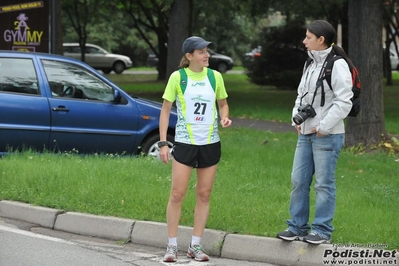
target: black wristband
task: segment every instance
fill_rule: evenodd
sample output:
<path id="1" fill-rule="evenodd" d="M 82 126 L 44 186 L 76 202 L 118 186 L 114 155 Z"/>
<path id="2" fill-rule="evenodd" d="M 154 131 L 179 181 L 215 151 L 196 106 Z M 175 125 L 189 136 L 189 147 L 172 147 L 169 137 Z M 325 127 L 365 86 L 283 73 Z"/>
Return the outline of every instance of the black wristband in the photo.
<path id="1" fill-rule="evenodd" d="M 167 141 L 159 141 L 158 144 L 159 149 L 160 148 L 164 146 L 168 146 L 169 144 L 169 142 Z"/>

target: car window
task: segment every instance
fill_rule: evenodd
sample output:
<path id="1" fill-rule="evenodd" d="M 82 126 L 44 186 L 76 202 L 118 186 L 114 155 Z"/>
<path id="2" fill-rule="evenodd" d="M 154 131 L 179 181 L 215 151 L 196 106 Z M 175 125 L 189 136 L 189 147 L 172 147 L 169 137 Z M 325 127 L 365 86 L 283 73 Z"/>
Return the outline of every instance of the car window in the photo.
<path id="1" fill-rule="evenodd" d="M 109 102 L 113 101 L 113 90 L 111 86 L 107 84 L 87 70 L 71 63 L 47 60 L 41 60 L 52 92 L 52 97 L 62 97 L 74 99 L 79 99 L 99 101 Z"/>
<path id="2" fill-rule="evenodd" d="M 63 46 L 64 52 L 71 53 L 80 53 L 80 47 L 78 46 Z"/>
<path id="3" fill-rule="evenodd" d="M 79 46 L 74 46 L 76 47 L 72 47 L 72 53 L 79 53 L 80 55 L 81 51 L 81 50 Z"/>
<path id="4" fill-rule="evenodd" d="M 38 81 L 33 62 L 31 59 L 15 58 L 0 58 L 0 92 L 7 92 L 27 94 L 38 95 L 39 93 Z"/>
<path id="5" fill-rule="evenodd" d="M 72 49 L 72 47 L 68 46 L 63 46 L 64 53 L 65 52 L 71 53 Z"/>
<path id="6" fill-rule="evenodd" d="M 86 53 L 91 54 L 103 54 L 103 53 L 100 49 L 93 47 L 86 47 Z"/>

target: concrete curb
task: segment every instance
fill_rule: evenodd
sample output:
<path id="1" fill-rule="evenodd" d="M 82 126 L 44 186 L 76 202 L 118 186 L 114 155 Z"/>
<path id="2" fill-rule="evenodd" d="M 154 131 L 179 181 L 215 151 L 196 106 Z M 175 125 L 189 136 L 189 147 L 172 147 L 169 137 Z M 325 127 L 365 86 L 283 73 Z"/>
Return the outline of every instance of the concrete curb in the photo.
<path id="1" fill-rule="evenodd" d="M 131 237 L 131 242 L 133 243 L 165 248 L 167 244 L 166 234 L 167 230 L 166 224 L 162 223 L 137 221 L 134 226 L 133 231 Z M 226 233 L 219 231 L 209 229 L 205 229 L 204 233 L 202 237 L 201 242 L 206 248 L 207 254 L 215 256 L 220 256 L 223 243 Z M 182 251 L 187 251 L 187 247 L 191 240 L 192 231 L 192 227 L 183 226 L 179 226 L 178 233 L 179 239 L 179 243 L 183 244 L 178 248 Z M 164 236 L 166 237 L 159 237 Z"/>
<path id="2" fill-rule="evenodd" d="M 86 235 L 109 239 L 114 240 L 121 240 L 125 241 L 129 240 L 135 221 L 133 220 L 117 218 L 118 217 L 108 217 L 85 214 L 73 212 L 66 212 L 68 213 L 61 214 L 56 217 L 54 229 L 57 230 L 74 233 L 82 235 Z"/>
<path id="3" fill-rule="evenodd" d="M 39 225 L 48 228 L 83 235 L 104 238 L 114 240 L 130 241 L 133 243 L 165 248 L 167 227 L 164 223 L 131 220 L 114 217 L 109 217 L 71 212 L 36 206 L 24 203 L 4 200 L 0 202 L 0 217 L 9 218 Z M 275 238 L 230 234 L 226 232 L 208 229 L 206 229 L 201 241 L 209 255 L 232 259 L 261 262 L 282 265 L 316 266 L 323 265 L 323 256 L 326 250 L 338 250 L 331 245 L 312 245 L 297 241 L 291 242 L 282 241 Z M 186 248 L 191 239 L 192 228 L 185 226 L 179 226 L 179 242 L 181 251 L 186 251 Z"/>
<path id="4" fill-rule="evenodd" d="M 322 265 L 322 261 L 324 250 L 329 247 L 332 248 L 331 245 L 310 245 L 306 243 L 298 241 L 292 242 L 283 241 L 276 238 L 259 237 L 255 236 L 240 235 L 228 234 L 226 237 L 223 247 L 221 256 L 226 258 L 264 262 L 281 265 L 297 265 L 301 266 Z"/>
<path id="5" fill-rule="evenodd" d="M 8 201 L 0 201 L 0 216 L 2 217 L 14 219 L 32 223 L 40 225 L 40 226 L 53 229 L 55 221 L 58 215 L 65 211 L 42 207 L 18 202 Z"/>

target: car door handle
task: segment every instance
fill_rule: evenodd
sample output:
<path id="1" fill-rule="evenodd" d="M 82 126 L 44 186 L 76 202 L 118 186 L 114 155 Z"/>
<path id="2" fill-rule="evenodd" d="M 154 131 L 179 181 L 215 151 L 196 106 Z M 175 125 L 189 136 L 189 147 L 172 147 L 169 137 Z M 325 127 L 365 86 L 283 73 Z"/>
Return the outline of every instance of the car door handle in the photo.
<path id="1" fill-rule="evenodd" d="M 54 111 L 69 112 L 69 109 L 64 106 L 59 106 L 57 107 L 53 107 L 52 110 Z"/>

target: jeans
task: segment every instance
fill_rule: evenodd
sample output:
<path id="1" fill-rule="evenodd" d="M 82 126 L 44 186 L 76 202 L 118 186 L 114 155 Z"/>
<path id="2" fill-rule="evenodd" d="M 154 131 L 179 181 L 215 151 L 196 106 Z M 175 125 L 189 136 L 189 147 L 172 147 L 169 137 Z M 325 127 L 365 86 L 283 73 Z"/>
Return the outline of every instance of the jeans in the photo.
<path id="1" fill-rule="evenodd" d="M 314 134 L 299 135 L 294 158 L 291 181 L 292 181 L 292 189 L 290 201 L 290 211 L 291 219 L 287 221 L 288 229 L 296 234 L 307 233 L 312 229 L 311 231 L 318 234 L 324 238 L 330 239 L 334 229 L 332 222 L 336 206 L 335 170 L 340 151 L 344 144 L 345 137 L 344 134 L 331 134 L 326 136 L 318 137 Z M 315 182 L 314 186 L 316 194 L 315 216 L 311 228 L 309 224 L 309 196 L 313 175 L 315 175 Z"/>

